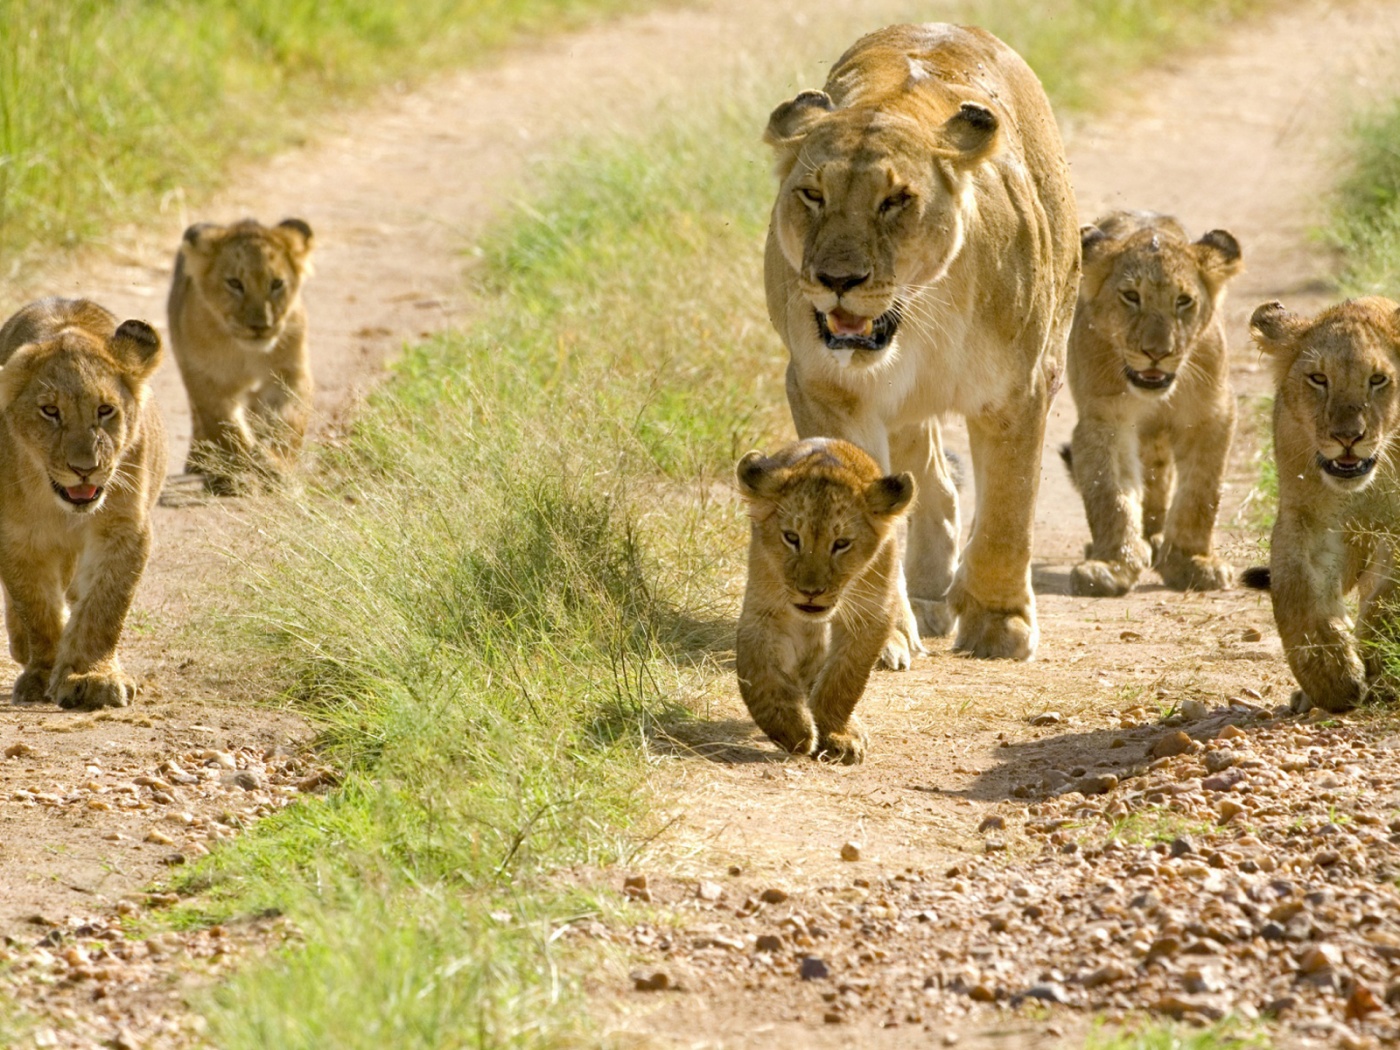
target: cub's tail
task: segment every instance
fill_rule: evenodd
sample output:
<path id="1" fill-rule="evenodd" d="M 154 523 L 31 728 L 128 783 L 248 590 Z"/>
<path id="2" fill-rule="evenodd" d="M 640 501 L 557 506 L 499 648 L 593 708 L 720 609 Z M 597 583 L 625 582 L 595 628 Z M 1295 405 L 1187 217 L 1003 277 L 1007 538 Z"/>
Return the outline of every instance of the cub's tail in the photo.
<path id="1" fill-rule="evenodd" d="M 1252 566 L 1242 571 L 1240 575 L 1240 582 L 1246 587 L 1267 592 L 1271 585 L 1271 574 L 1269 566 Z"/>

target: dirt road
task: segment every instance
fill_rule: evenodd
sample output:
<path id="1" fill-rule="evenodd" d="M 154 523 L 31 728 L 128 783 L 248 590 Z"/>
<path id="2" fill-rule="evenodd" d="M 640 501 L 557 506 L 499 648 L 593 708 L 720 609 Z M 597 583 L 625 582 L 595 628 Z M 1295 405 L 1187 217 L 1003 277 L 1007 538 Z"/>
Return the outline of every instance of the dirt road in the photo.
<path id="1" fill-rule="evenodd" d="M 990 813 L 1009 821 L 1007 857 L 1032 857 L 1025 802 L 1013 794 L 1051 770 L 1109 760 L 1108 735 L 1180 699 L 1256 695 L 1267 708 L 1290 687 L 1265 603 L 1240 593 L 1181 597 L 1149 585 L 1128 599 L 1093 602 L 1067 597 L 1067 572 L 1086 535 L 1079 501 L 1048 454 L 1037 522 L 1035 583 L 1040 599 L 1041 657 L 1032 665 L 988 665 L 953 659 L 941 646 L 906 675 L 880 675 L 861 708 L 876 740 L 871 762 L 853 771 L 782 762 L 754 736 L 735 695 L 716 697 L 711 722 L 659 767 L 669 789 L 682 784 L 681 820 L 641 863 L 666 900 L 737 865 L 744 873 L 725 899 L 779 881 L 794 897 L 855 878 L 874 884 L 908 868 L 943 871 L 986 849 L 977 828 Z M 790 74 L 792 89 L 818 83 L 837 52 L 863 28 L 903 18 L 939 18 L 939 9 L 886 0 L 864 4 L 859 14 L 815 14 L 796 0 L 716 0 L 700 9 L 657 13 L 509 55 L 495 68 L 458 77 L 344 118 L 317 144 L 240 175 L 222 197 L 186 215 L 176 207 L 158 227 L 122 230 L 75 269 L 39 275 L 0 304 L 6 311 L 37 294 L 91 295 L 121 314 L 162 322 L 170 256 L 187 221 L 302 216 L 317 230 L 317 273 L 308 290 L 320 411 L 327 420 L 348 409 L 398 345 L 470 315 L 460 278 L 471 241 L 563 143 L 646 124 L 679 99 L 721 92 L 737 79 Z M 192 610 L 237 577 L 216 549 L 243 544 L 248 528 L 234 503 L 160 510 L 157 546 L 123 650 L 146 692 L 131 710 L 81 717 L 43 709 L 0 708 L 0 776 L 0 928 L 25 934 L 105 911 L 167 870 L 163 866 L 292 798 L 313 768 L 300 749 L 306 730 L 294 716 L 249 706 L 258 684 L 241 680 L 236 656 L 214 668 L 195 661 L 183 628 Z M 1376 89 L 1400 52 L 1400 5 L 1367 2 L 1339 7 L 1309 3 L 1241 30 L 1222 46 L 1148 75 L 1095 119 L 1066 129 L 1083 217 L 1117 205 L 1176 212 L 1193 232 L 1223 225 L 1241 239 L 1249 271 L 1231 287 L 1229 328 L 1240 392 L 1260 392 L 1264 381 L 1246 348 L 1242 320 L 1257 301 L 1277 297 L 1305 311 L 1327 299 L 1330 261 L 1308 238 L 1330 173 L 1325 161 L 1351 101 Z M 627 995 L 605 1023 L 695 1045 L 779 1042 L 875 1045 L 887 1016 L 874 1008 L 841 1007 L 841 1024 L 822 1025 L 825 985 L 797 982 L 761 993 L 687 958 L 705 995 Z M 620 944 L 615 972 L 598 987 L 605 1000 L 629 986 L 629 966 L 673 957 L 633 931 L 599 931 Z M 179 465 L 189 435 L 182 390 L 169 362 L 156 381 Z M 1249 484 L 1250 435 L 1240 438 L 1230 507 L 1237 506 Z M 1066 440 L 1074 417 L 1065 395 L 1056 405 L 1048 445 Z M 1256 555 L 1252 537 L 1234 531 L 1226 545 L 1242 562 Z M 1050 729 L 1028 727 L 1027 718 L 1053 710 L 1062 720 Z M 847 840 L 861 844 L 856 868 L 837 857 Z"/>

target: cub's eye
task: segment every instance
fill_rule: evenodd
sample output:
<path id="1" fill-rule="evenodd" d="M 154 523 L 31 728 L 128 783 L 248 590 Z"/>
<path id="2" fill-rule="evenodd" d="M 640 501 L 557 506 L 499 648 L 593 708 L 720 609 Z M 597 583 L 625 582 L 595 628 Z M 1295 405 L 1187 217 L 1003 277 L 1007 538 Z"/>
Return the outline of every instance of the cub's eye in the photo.
<path id="1" fill-rule="evenodd" d="M 1322 373 L 1313 373 L 1306 376 L 1307 382 L 1318 389 L 1325 389 L 1328 383 L 1327 376 Z"/>
<path id="2" fill-rule="evenodd" d="M 790 532 L 784 532 L 782 535 L 783 541 L 795 551 L 800 550 L 801 539 L 796 533 Z"/>
<path id="3" fill-rule="evenodd" d="M 115 411 L 114 406 L 107 404 L 101 404 L 96 411 L 99 418 L 103 418 L 111 416 Z"/>
<path id="4" fill-rule="evenodd" d="M 226 278 L 225 283 L 228 288 L 235 293 L 241 295 L 244 291 L 243 283 L 238 278 Z"/>
<path id="5" fill-rule="evenodd" d="M 813 208 L 820 207 L 824 202 L 824 196 L 819 190 L 808 187 L 800 187 L 797 191 L 797 193 L 804 203 Z"/>
<path id="6" fill-rule="evenodd" d="M 273 278 L 270 284 L 270 290 L 273 292 L 280 292 L 285 286 L 285 280 L 278 278 Z"/>
<path id="7" fill-rule="evenodd" d="M 880 205 L 880 211 L 882 215 L 891 215 L 907 206 L 913 200 L 912 195 L 904 191 L 900 191 L 886 198 Z"/>
<path id="8" fill-rule="evenodd" d="M 60 414 L 60 409 L 55 405 L 43 405 L 41 409 L 42 414 L 47 417 L 55 420 L 59 418 Z"/>
<path id="9" fill-rule="evenodd" d="M 1195 305 L 1195 300 L 1191 295 L 1181 294 L 1176 300 L 1176 309 L 1181 312 L 1189 311 Z"/>
<path id="10" fill-rule="evenodd" d="M 850 547 L 852 542 L 849 538 L 841 537 L 833 541 L 831 547 L 832 553 L 838 553 L 845 550 Z"/>
<path id="11" fill-rule="evenodd" d="M 1140 295 L 1136 290 L 1130 289 L 1122 289 L 1119 294 L 1121 299 L 1127 304 L 1131 306 L 1136 307 L 1140 305 Z"/>
<path id="12" fill-rule="evenodd" d="M 1371 388 L 1378 389 L 1385 386 L 1389 381 L 1389 377 L 1383 374 L 1377 373 L 1372 376 L 1369 381 Z"/>

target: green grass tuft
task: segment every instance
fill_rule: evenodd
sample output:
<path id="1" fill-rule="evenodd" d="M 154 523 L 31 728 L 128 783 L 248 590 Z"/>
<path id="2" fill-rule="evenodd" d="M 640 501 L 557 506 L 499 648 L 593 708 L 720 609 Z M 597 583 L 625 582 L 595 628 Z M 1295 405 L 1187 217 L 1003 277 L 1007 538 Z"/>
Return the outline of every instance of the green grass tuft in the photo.
<path id="1" fill-rule="evenodd" d="M 1349 296 L 1372 294 L 1400 297 L 1400 147 L 1400 96 L 1358 118 L 1351 136 L 1351 168 L 1338 187 L 1331 222 L 1326 232 L 1328 240 L 1343 253 L 1342 290 Z"/>

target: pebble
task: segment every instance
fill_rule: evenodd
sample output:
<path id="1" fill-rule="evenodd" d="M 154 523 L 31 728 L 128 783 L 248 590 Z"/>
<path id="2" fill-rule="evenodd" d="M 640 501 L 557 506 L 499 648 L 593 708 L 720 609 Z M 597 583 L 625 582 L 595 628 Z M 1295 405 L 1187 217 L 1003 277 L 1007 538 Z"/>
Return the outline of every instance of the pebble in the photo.
<path id="1" fill-rule="evenodd" d="M 673 988 L 670 976 L 663 970 L 658 970 L 647 973 L 633 973 L 634 988 L 639 991 L 663 991 Z"/>
<path id="2" fill-rule="evenodd" d="M 1238 726 L 1233 724 L 1227 724 L 1218 732 L 1215 738 L 1217 740 L 1233 740 L 1247 737 L 1247 733 Z"/>
<path id="3" fill-rule="evenodd" d="M 769 904 L 780 904 L 786 902 L 789 898 L 788 892 L 776 887 L 771 887 L 762 891 L 759 896 L 760 901 Z"/>
<path id="4" fill-rule="evenodd" d="M 982 820 L 977 829 L 980 834 L 990 830 L 1004 830 L 1006 826 L 1005 818 L 999 815 L 991 815 Z"/>
<path id="5" fill-rule="evenodd" d="M 16 742 L 6 747 L 3 752 L 5 759 L 29 756 L 35 754 L 35 750 L 29 744 L 22 742 Z"/>
<path id="6" fill-rule="evenodd" d="M 783 948 L 783 941 L 780 935 L 774 934 L 765 934 L 758 937 L 755 944 L 755 950 L 760 952 L 775 953 L 780 952 Z"/>
<path id="7" fill-rule="evenodd" d="M 648 886 L 647 876 L 642 874 L 628 876 L 624 877 L 623 890 L 624 895 L 631 899 L 646 903 L 652 902 L 653 897 Z"/>
<path id="8" fill-rule="evenodd" d="M 1298 972 L 1305 976 L 1310 976 L 1329 969 L 1336 969 L 1341 963 L 1340 952 L 1333 946 L 1329 944 L 1323 944 L 1303 950 L 1298 960 Z"/>
<path id="9" fill-rule="evenodd" d="M 799 971 L 800 978 L 805 981 L 824 979 L 828 978 L 830 974 L 828 966 L 824 960 L 813 956 L 806 956 L 801 961 Z"/>
<path id="10" fill-rule="evenodd" d="M 1241 632 L 1241 640 L 1247 642 L 1257 642 L 1262 640 L 1263 635 L 1257 628 L 1251 627 L 1246 627 Z"/>
<path id="11" fill-rule="evenodd" d="M 1062 715 L 1056 711 L 1047 711 L 1033 717 L 1030 721 L 1031 726 L 1045 726 L 1059 724 L 1062 720 Z"/>
<path id="12" fill-rule="evenodd" d="M 840 858 L 844 861 L 851 862 L 860 861 L 862 854 L 861 847 L 857 843 L 848 841 L 840 848 Z"/>
<path id="13" fill-rule="evenodd" d="M 1150 754 L 1157 758 L 1165 758 L 1183 754 L 1191 749 L 1194 742 L 1185 732 L 1179 730 L 1161 737 L 1151 747 Z"/>
<path id="14" fill-rule="evenodd" d="M 1064 990 L 1060 985 L 1053 983 L 1044 983 L 1032 986 L 1023 993 L 1024 997 L 1059 1004 L 1064 1004 L 1069 1002 Z"/>
<path id="15" fill-rule="evenodd" d="M 724 894 L 724 890 L 721 885 L 712 881 L 702 880 L 698 883 L 696 892 L 698 898 L 705 901 L 712 902 L 720 900 Z"/>
<path id="16" fill-rule="evenodd" d="M 152 829 L 146 835 L 144 841 L 150 843 L 161 845 L 174 845 L 174 839 L 162 832 L 156 829 Z"/>
<path id="17" fill-rule="evenodd" d="M 1179 710 L 1181 715 L 1186 719 L 1192 721 L 1204 718 L 1210 713 L 1210 706 L 1200 700 L 1192 699 L 1186 699 L 1181 702 Z"/>

